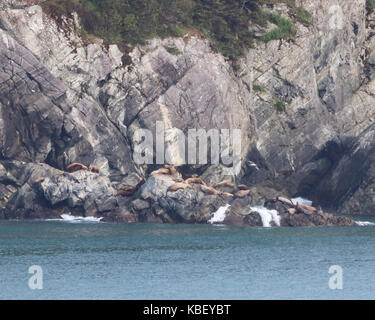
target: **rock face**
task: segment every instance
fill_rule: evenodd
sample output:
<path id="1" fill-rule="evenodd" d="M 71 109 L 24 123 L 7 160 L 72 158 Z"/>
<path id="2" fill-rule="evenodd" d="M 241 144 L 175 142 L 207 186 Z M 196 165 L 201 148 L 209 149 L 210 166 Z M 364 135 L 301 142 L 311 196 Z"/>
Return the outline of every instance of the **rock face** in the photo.
<path id="1" fill-rule="evenodd" d="M 85 74 L 94 74 L 96 86 L 115 67 L 111 59 L 115 59 L 111 56 L 100 57 L 101 47 L 93 44 L 84 49 L 84 55 L 89 59 L 93 56 L 90 62 L 86 61 L 87 67 L 86 71 L 76 66 L 75 72 L 79 76 L 74 80 L 65 74 L 52 73 L 58 65 L 55 60 L 53 66 L 44 60 L 43 54 L 53 54 L 51 48 L 60 50 L 59 57 L 72 50 L 69 40 L 56 29 L 45 28 L 46 22 L 39 6 L 32 6 L 21 9 L 6 9 L 1 12 L 2 17 L 0 34 L 1 84 L 1 137 L 2 141 L 1 150 L 3 159 L 48 163 L 54 167 L 62 169 L 72 162 L 92 163 L 111 176 L 111 180 L 122 181 L 130 174 L 136 171 L 132 162 L 130 148 L 126 138 L 109 118 L 103 108 L 90 93 L 80 93 L 83 89 L 83 83 L 76 83 Z M 65 38 L 66 49 L 62 49 L 59 37 Z M 71 64 L 66 64 L 66 69 L 75 68 Z M 74 61 L 73 56 L 67 59 Z M 26 48 L 26 45 L 36 46 Z M 70 83 L 68 78 L 76 84 Z M 40 33 L 44 34 L 39 39 Z"/>
<path id="2" fill-rule="evenodd" d="M 186 222 L 206 222 L 220 206 L 231 203 L 228 219 L 236 224 L 260 225 L 260 216 L 243 214 L 252 206 L 258 206 L 280 194 L 291 196 L 304 195 L 325 206 L 344 213 L 357 214 L 375 214 L 374 149 L 375 81 L 374 77 L 375 61 L 374 12 L 365 11 L 365 1 L 328 0 L 322 5 L 316 1 L 304 1 L 304 6 L 312 15 L 314 25 L 306 27 L 296 22 L 297 34 L 294 41 L 272 41 L 266 44 L 260 41 L 239 62 L 239 70 L 235 73 L 230 62 L 212 50 L 208 41 L 189 33 L 183 38 L 153 39 L 146 45 L 137 47 L 130 53 L 132 65 L 124 65 L 124 56 L 117 45 L 104 45 L 102 39 L 82 39 L 74 30 L 79 28 L 79 16 L 58 23 L 44 14 L 37 1 L 21 1 L 5 0 L 0 5 L 0 216 L 7 218 L 22 218 L 55 217 L 64 212 L 105 217 L 107 221 Z M 229 199 L 223 196 L 205 194 L 196 186 L 171 192 L 167 189 L 178 181 L 174 178 L 162 176 L 147 177 L 154 166 L 137 164 L 133 158 L 137 128 L 148 129 L 155 134 L 156 121 L 162 123 L 166 131 L 166 156 L 177 165 L 185 178 L 194 173 L 200 175 L 208 183 L 214 184 L 225 179 L 250 185 L 252 191 L 249 197 Z M 236 177 L 223 175 L 224 165 L 185 165 L 185 154 L 173 144 L 177 128 L 186 133 L 188 129 L 241 129 L 242 170 Z M 283 217 L 281 225 L 341 224 L 327 217 L 312 221 L 297 217 Z M 133 186 L 142 176 L 149 179 L 131 198 L 116 195 L 120 186 Z M 67 173 L 64 168 L 74 162 L 97 166 L 100 174 L 83 171 Z M 284 15 L 286 6 L 278 5 L 272 9 Z M 277 101 L 285 105 L 285 111 L 276 110 Z M 179 53 L 171 54 L 167 47 L 175 47 Z"/>
<path id="3" fill-rule="evenodd" d="M 374 214 L 375 210 L 375 125 L 372 125 L 357 137 L 341 137 L 329 143 L 321 156 L 329 157 L 329 153 L 336 153 L 336 159 L 333 161 L 329 170 L 320 182 L 315 191 L 314 197 L 319 199 L 326 205 L 331 204 L 336 207 L 338 207 L 340 212 L 352 214 Z"/>
<path id="4" fill-rule="evenodd" d="M 329 225 L 348 226 L 356 225 L 352 219 L 323 213 L 310 215 L 302 214 L 290 214 L 277 202 L 268 209 L 264 207 L 253 207 L 255 202 L 251 192 L 243 197 L 228 197 L 223 193 L 219 192 L 214 195 L 206 194 L 200 184 L 189 184 L 186 188 L 175 190 L 170 187 L 177 183 L 182 184 L 179 178 L 160 174 L 150 177 L 134 194 L 125 196 L 116 192 L 107 176 L 102 175 L 85 170 L 81 170 L 71 173 L 55 169 L 45 164 L 12 161 L 3 163 L 1 181 L 2 183 L 17 187 L 18 191 L 10 195 L 1 211 L 2 217 L 7 219 L 18 218 L 26 219 L 45 218 L 58 218 L 63 214 L 70 214 L 82 216 L 102 217 L 104 221 L 111 222 L 193 223 L 222 223 L 235 226 L 323 226 Z M 223 217 L 215 217 L 215 212 L 222 210 Z M 270 211 L 274 217 L 265 217 Z"/>
<path id="5" fill-rule="evenodd" d="M 3 212 L 6 218 L 40 218 L 51 217 L 56 218 L 62 213 L 73 212 L 82 215 L 91 216 L 99 216 L 108 211 L 112 211 L 119 207 L 115 197 L 116 193 L 112 186 L 108 177 L 99 175 L 88 171 L 78 171 L 74 173 L 67 173 L 51 167 L 45 164 L 37 163 L 27 163 L 16 161 L 3 162 L 3 167 L 7 172 L 7 176 L 2 178 L 2 183 L 8 183 L 19 188 L 17 192 L 13 193 L 7 202 Z"/>

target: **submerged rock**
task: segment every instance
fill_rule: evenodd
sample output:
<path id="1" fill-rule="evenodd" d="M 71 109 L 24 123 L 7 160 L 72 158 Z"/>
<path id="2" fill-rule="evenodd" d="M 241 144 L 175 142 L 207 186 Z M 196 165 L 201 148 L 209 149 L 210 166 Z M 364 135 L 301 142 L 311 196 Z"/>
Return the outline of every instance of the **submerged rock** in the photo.
<path id="1" fill-rule="evenodd" d="M 294 214 L 284 213 L 281 217 L 281 226 L 299 227 L 306 226 L 310 227 L 319 226 L 356 226 L 355 221 L 348 217 L 342 216 L 335 216 L 331 214 L 323 213 L 325 214 L 315 214 L 311 215 L 301 214 Z"/>

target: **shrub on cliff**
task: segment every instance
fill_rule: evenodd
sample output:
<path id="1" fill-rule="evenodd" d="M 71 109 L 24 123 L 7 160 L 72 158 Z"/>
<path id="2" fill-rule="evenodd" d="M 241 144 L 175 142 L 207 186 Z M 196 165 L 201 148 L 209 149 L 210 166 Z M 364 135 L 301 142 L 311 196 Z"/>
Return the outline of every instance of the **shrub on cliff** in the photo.
<path id="1" fill-rule="evenodd" d="M 277 14 L 271 13 L 269 15 L 269 20 L 277 26 L 278 27 L 274 29 L 265 34 L 263 38 L 264 42 L 268 42 L 272 40 L 283 39 L 288 39 L 294 37 L 295 33 L 293 22 Z"/>
<path id="2" fill-rule="evenodd" d="M 375 0 L 366 0 L 366 7 L 368 10 L 372 10 L 375 9 Z"/>
<path id="3" fill-rule="evenodd" d="M 60 24 L 64 23 L 63 16 L 71 17 L 73 12 L 77 12 L 81 20 L 82 28 L 81 33 L 94 35 L 102 38 L 108 42 L 118 42 L 131 47 L 138 44 L 143 44 L 146 40 L 154 37 L 183 36 L 186 29 L 195 29 L 210 39 L 213 48 L 234 61 L 243 55 L 244 49 L 252 45 L 254 37 L 249 28 L 249 24 L 256 24 L 265 27 L 269 20 L 279 26 L 264 37 L 266 41 L 290 37 L 294 35 L 293 23 L 289 20 L 274 14 L 267 13 L 261 9 L 260 4 L 264 4 L 265 0 L 47 0 L 42 5 L 46 13 L 54 17 Z M 308 17 L 302 9 L 296 6 L 292 0 L 284 0 L 294 11 L 290 13 L 302 21 L 307 21 Z"/>

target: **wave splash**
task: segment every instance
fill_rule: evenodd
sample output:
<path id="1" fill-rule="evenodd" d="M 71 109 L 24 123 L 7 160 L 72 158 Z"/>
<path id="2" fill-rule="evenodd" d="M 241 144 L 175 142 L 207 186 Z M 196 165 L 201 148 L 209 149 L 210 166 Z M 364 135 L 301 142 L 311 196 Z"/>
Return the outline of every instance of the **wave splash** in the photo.
<path id="1" fill-rule="evenodd" d="M 273 222 L 278 226 L 280 226 L 280 217 L 277 211 L 268 209 L 263 206 L 257 206 L 255 207 L 251 207 L 251 210 L 256 212 L 259 213 L 260 216 L 263 224 L 263 227 L 271 227 L 271 222 Z"/>
<path id="2" fill-rule="evenodd" d="M 61 221 L 73 223 L 91 222 L 99 222 L 104 218 L 102 217 L 90 217 L 74 216 L 70 214 L 62 214 L 61 217 L 63 219 L 52 219 L 55 221 Z"/>
<path id="3" fill-rule="evenodd" d="M 230 206 L 229 204 L 224 205 L 226 206 L 219 207 L 217 211 L 213 213 L 212 219 L 208 220 L 208 223 L 214 224 L 215 223 L 220 223 L 224 221 L 226 216 L 226 212 Z"/>
<path id="4" fill-rule="evenodd" d="M 375 226 L 375 223 L 374 222 L 364 221 L 355 221 L 355 223 L 359 226 Z"/>

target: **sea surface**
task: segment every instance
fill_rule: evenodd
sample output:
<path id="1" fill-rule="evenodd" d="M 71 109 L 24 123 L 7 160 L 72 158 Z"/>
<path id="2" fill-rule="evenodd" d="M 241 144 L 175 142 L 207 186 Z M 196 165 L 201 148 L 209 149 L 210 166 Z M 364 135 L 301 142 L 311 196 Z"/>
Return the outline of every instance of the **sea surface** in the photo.
<path id="1" fill-rule="evenodd" d="M 70 219 L 62 221 L 0 221 L 0 299 L 375 299 L 375 226 L 371 224 L 359 227 L 273 228 L 242 228 L 217 225 L 115 224 L 92 221 Z M 339 266 L 342 271 L 342 289 L 330 289 L 329 282 L 332 276 L 341 276 L 336 272 L 329 274 L 330 266 Z M 38 285 L 43 289 L 31 289 L 29 283 L 35 283 L 35 269 L 28 269 L 35 265 L 40 267 Z M 357 217 L 356 220 L 375 222 L 374 218 Z"/>

